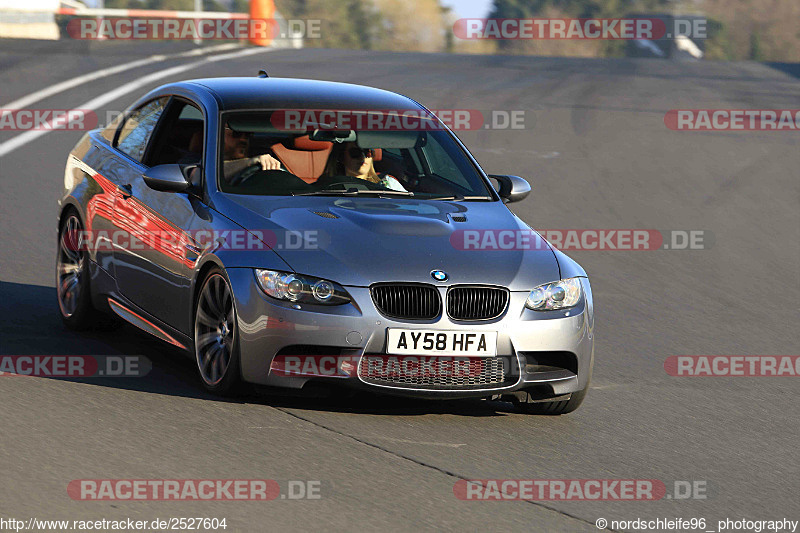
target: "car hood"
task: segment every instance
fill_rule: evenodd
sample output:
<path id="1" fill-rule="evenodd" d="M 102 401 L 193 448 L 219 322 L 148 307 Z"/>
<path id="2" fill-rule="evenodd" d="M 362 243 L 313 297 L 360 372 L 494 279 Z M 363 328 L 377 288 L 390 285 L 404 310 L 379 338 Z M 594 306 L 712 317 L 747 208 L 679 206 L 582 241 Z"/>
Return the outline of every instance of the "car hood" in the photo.
<path id="1" fill-rule="evenodd" d="M 531 229 L 499 202 L 459 202 L 401 199 L 343 197 L 265 197 L 223 194 L 214 205 L 218 210 L 248 230 L 266 233 L 268 244 L 298 273 L 329 279 L 346 286 L 368 286 L 373 283 L 389 281 L 435 283 L 430 272 L 442 269 L 449 277 L 442 285 L 473 283 L 505 286 L 514 291 L 526 291 L 538 285 L 559 279 L 559 264 L 549 245 L 533 246 L 528 249 L 488 250 L 464 249 L 464 232 L 509 230 L 527 232 Z M 288 231 L 301 232 L 306 238 L 304 245 L 298 246 L 299 238 L 285 236 Z M 258 252 L 253 252 L 250 267 L 259 268 Z"/>

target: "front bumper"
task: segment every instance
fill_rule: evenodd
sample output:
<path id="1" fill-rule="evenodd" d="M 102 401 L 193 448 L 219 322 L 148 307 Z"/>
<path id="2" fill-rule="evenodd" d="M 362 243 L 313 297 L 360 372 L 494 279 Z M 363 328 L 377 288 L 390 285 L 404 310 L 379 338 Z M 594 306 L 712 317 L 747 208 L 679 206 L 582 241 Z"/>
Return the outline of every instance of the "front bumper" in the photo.
<path id="1" fill-rule="evenodd" d="M 430 321 L 395 320 L 381 315 L 374 306 L 367 287 L 346 287 L 354 303 L 340 306 L 295 306 L 289 302 L 280 302 L 265 295 L 256 284 L 252 268 L 231 268 L 227 270 L 234 294 L 238 323 L 242 378 L 248 382 L 259 385 L 300 389 L 310 382 L 330 382 L 390 394 L 428 398 L 489 397 L 524 390 L 543 398 L 562 396 L 582 390 L 588 385 L 593 365 L 593 305 L 589 279 L 581 278 L 585 297 L 578 307 L 564 311 L 536 312 L 523 307 L 528 293 L 511 292 L 507 311 L 498 319 L 477 322 L 453 321 L 445 315 Z M 340 375 L 287 375 L 276 370 L 276 354 L 332 354 L 353 361 L 352 371 L 363 356 L 386 354 L 387 328 L 426 329 L 465 331 L 497 331 L 497 355 L 511 372 L 503 383 L 479 387 L 434 389 L 404 385 L 378 384 L 355 371 Z M 439 287 L 444 299 L 447 285 Z"/>

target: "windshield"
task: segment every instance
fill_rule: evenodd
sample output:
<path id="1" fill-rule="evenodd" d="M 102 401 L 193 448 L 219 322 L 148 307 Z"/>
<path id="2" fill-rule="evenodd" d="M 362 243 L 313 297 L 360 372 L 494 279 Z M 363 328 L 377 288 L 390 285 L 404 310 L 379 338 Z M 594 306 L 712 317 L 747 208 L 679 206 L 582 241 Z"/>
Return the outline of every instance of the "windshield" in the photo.
<path id="1" fill-rule="evenodd" d="M 387 127 L 387 122 L 374 121 L 363 128 L 345 128 L 323 123 L 286 125 L 287 111 L 263 111 L 229 112 L 222 115 L 221 145 L 218 184 L 222 192 L 251 195 L 361 195 L 463 200 L 493 200 L 492 194 L 479 172 L 449 132 L 443 129 L 435 119 L 422 119 L 396 127 Z"/>

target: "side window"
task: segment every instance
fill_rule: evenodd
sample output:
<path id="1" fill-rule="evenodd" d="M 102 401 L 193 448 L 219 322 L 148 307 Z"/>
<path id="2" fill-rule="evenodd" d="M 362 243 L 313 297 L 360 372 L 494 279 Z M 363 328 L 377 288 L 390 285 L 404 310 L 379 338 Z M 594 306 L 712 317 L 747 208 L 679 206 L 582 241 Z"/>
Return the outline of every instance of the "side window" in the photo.
<path id="1" fill-rule="evenodd" d="M 179 119 L 193 119 L 202 120 L 203 118 L 202 111 L 193 105 L 187 103 L 180 112 Z"/>
<path id="2" fill-rule="evenodd" d="M 101 134 L 109 143 L 113 142 L 117 130 L 124 116 L 123 114 L 119 114 L 102 130 Z"/>
<path id="3" fill-rule="evenodd" d="M 119 133 L 116 146 L 121 151 L 136 160 L 141 161 L 147 144 L 168 100 L 168 96 L 151 101 L 135 111 L 128 117 Z"/>
<path id="4" fill-rule="evenodd" d="M 456 165 L 454 161 L 445 150 L 435 136 L 429 134 L 427 145 L 422 149 L 433 173 L 463 187 L 469 188 L 469 184 L 461 170 Z"/>
<path id="5" fill-rule="evenodd" d="M 382 160 L 375 163 L 375 168 L 380 172 L 385 172 L 399 179 L 408 179 L 417 178 L 422 172 L 418 163 L 418 159 L 413 151 L 408 149 L 392 148 L 382 148 L 383 154 Z"/>
<path id="6" fill-rule="evenodd" d="M 200 164 L 203 152 L 204 132 L 204 121 L 202 111 L 192 103 L 176 97 L 169 103 L 154 137 L 144 163 L 148 166 L 167 164 L 180 164 L 185 165 Z"/>

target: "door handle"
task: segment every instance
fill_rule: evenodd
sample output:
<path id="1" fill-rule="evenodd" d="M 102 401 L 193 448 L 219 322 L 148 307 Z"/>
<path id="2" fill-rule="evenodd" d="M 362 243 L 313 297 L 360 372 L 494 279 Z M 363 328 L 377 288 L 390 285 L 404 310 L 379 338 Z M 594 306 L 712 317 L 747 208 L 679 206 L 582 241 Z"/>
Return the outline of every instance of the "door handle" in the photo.
<path id="1" fill-rule="evenodd" d="M 130 184 L 126 184 L 119 187 L 122 198 L 125 199 L 130 198 L 132 195 L 132 185 Z"/>

